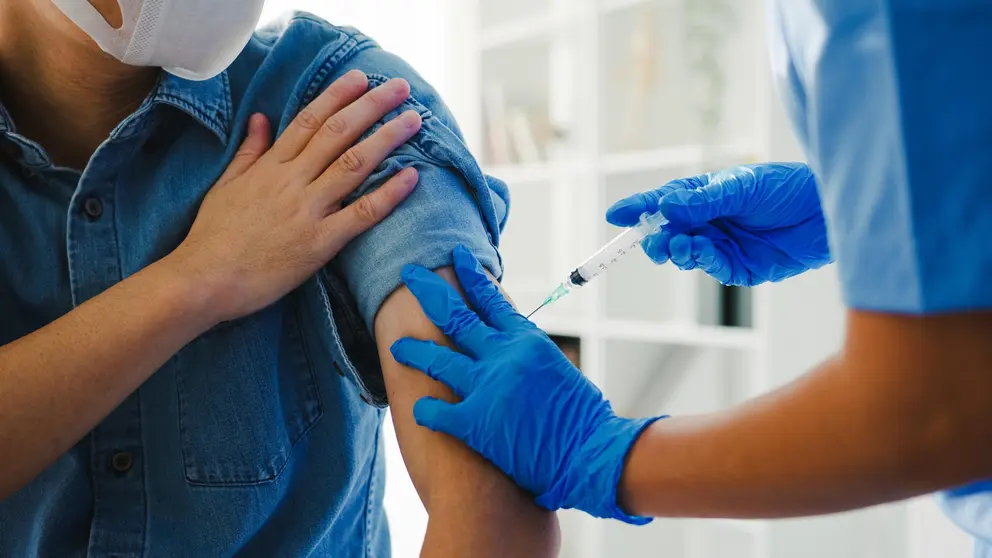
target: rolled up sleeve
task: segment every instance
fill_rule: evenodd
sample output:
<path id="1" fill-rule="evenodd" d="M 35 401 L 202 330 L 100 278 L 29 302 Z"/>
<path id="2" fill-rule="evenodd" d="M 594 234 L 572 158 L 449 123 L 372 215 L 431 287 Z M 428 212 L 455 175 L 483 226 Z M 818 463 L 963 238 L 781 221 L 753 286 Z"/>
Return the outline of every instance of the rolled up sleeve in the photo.
<path id="1" fill-rule="evenodd" d="M 483 174 L 458 135 L 433 116 L 427 108 L 412 99 L 384 119 L 383 123 L 410 109 L 419 110 L 424 118 L 422 130 L 413 140 L 398 150 L 376 170 L 354 194 L 350 201 L 379 187 L 400 170 L 413 166 L 419 173 L 419 184 L 412 194 L 385 220 L 353 241 L 338 256 L 336 264 L 346 280 L 367 327 L 372 331 L 376 314 L 386 298 L 401 285 L 401 271 L 406 264 L 415 264 L 434 269 L 451 265 L 451 253 L 456 246 L 463 245 L 470 249 L 496 278 L 502 276 L 502 263 L 497 249 L 500 231 L 508 209 L 505 184 Z M 378 86 L 383 80 L 377 78 L 372 86 Z"/>

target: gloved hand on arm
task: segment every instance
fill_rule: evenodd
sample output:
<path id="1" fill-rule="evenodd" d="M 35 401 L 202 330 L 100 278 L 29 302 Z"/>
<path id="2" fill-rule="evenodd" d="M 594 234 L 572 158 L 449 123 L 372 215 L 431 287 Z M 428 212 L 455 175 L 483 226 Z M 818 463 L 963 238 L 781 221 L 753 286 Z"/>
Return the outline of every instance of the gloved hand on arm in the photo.
<path id="1" fill-rule="evenodd" d="M 462 353 L 425 341 L 402 339 L 393 345 L 392 352 L 397 361 L 448 385 L 462 401 L 452 404 L 430 398 L 421 399 L 413 409 L 418 424 L 458 438 L 509 475 L 518 485 L 535 495 L 537 504 L 547 509 L 575 508 L 600 518 L 613 518 L 633 524 L 647 524 L 650 519 L 629 516 L 617 506 L 617 487 L 627 452 L 644 429 L 657 419 L 632 420 L 618 417 L 602 393 L 575 368 L 546 334 L 512 308 L 469 250 L 459 247 L 454 253 L 454 268 L 474 312 L 448 283 L 427 269 L 409 265 L 403 272 L 403 281 L 420 302 L 426 314 L 455 344 Z"/>
<path id="2" fill-rule="evenodd" d="M 607 220 L 614 225 L 628 227 L 636 225 L 642 213 L 660 211 L 671 222 L 660 231 L 646 238 L 642 245 L 647 255 L 658 265 L 670 260 L 682 270 L 700 269 L 727 286 L 754 286 L 767 282 L 777 282 L 832 262 L 816 181 L 809 167 L 800 163 L 765 163 L 734 168 L 673 181 L 655 190 L 640 193 L 617 202 L 607 211 Z"/>

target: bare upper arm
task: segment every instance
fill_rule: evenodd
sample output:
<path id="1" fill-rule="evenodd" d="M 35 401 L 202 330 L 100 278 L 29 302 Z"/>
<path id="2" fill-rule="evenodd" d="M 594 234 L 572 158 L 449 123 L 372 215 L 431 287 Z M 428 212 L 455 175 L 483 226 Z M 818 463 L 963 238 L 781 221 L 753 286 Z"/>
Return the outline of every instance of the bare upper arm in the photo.
<path id="1" fill-rule="evenodd" d="M 414 422 L 412 408 L 417 399 L 426 395 L 454 401 L 451 391 L 420 373 L 404 367 L 394 361 L 389 350 L 392 343 L 402 337 L 413 337 L 445 343 L 446 339 L 423 313 L 416 298 L 403 286 L 384 301 L 375 319 L 375 332 L 394 423 L 402 454 L 416 488 L 430 516 L 424 556 L 557 556 L 559 534 L 555 515 L 537 507 L 530 496 L 519 489 L 500 471 L 455 439 L 421 428 Z M 437 272 L 457 288 L 457 279 L 449 268 Z"/>

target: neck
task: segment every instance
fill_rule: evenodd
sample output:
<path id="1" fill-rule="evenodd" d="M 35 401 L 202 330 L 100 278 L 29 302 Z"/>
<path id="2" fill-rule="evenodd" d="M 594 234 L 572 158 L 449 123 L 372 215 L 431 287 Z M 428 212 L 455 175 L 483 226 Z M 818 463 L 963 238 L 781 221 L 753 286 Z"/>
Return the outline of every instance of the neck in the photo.
<path id="1" fill-rule="evenodd" d="M 158 69 L 128 66 L 107 55 L 48 1 L 0 0 L 0 99 L 14 120 L 20 133 L 40 143 L 57 164 L 82 169 L 95 151 L 117 125 L 137 108 L 151 89 L 158 74 Z"/>

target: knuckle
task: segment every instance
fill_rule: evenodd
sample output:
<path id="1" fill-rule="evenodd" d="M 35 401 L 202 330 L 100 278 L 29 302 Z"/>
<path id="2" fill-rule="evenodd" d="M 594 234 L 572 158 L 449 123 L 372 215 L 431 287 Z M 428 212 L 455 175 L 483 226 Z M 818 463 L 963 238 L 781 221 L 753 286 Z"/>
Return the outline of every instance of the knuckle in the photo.
<path id="1" fill-rule="evenodd" d="M 300 127 L 311 131 L 316 130 L 321 126 L 322 122 L 313 111 L 311 108 L 306 108 L 297 114 L 296 121 Z"/>
<path id="2" fill-rule="evenodd" d="M 386 104 L 386 100 L 385 96 L 379 88 L 376 88 L 369 92 L 365 97 L 368 104 L 375 108 L 380 110 L 384 108 Z"/>
<path id="3" fill-rule="evenodd" d="M 378 221 L 381 214 L 381 210 L 374 197 L 370 195 L 359 197 L 353 204 L 354 211 L 359 221 L 366 223 L 374 223 Z"/>
<path id="4" fill-rule="evenodd" d="M 242 161 L 246 159 L 251 159 L 257 156 L 257 152 L 249 148 L 243 147 L 234 155 L 234 161 Z"/>
<path id="5" fill-rule="evenodd" d="M 478 325 L 478 317 L 473 313 L 467 309 L 462 308 L 458 310 L 452 315 L 448 325 L 451 332 L 467 332 Z"/>
<path id="6" fill-rule="evenodd" d="M 339 114 L 335 114 L 326 120 L 324 124 L 325 129 L 332 134 L 337 135 L 344 134 L 348 129 L 347 121 Z"/>
<path id="7" fill-rule="evenodd" d="M 353 147 L 344 152 L 338 160 L 340 164 L 347 172 L 358 173 L 365 169 L 366 163 L 365 157 L 357 148 Z"/>
<path id="8" fill-rule="evenodd" d="M 387 123 L 382 129 L 384 134 L 391 140 L 396 141 L 402 141 L 409 138 L 412 134 L 409 126 L 408 126 L 398 118 L 394 118 Z"/>

